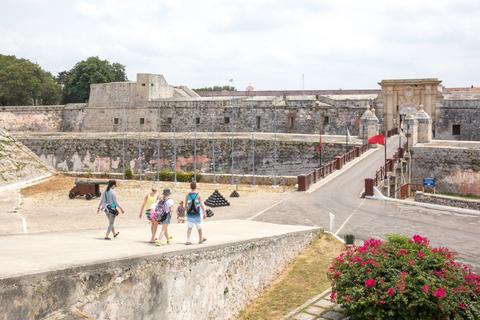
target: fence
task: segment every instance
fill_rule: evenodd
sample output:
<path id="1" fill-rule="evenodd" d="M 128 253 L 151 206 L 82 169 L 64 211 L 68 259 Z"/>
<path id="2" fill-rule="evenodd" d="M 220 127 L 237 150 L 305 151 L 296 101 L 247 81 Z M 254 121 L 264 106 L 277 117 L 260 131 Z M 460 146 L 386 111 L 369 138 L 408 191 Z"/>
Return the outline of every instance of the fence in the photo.
<path id="1" fill-rule="evenodd" d="M 298 187 L 298 191 L 307 191 L 310 187 L 313 184 L 329 175 L 333 172 L 340 169 L 347 163 L 358 157 L 370 149 L 370 144 L 364 144 L 361 146 L 357 146 L 340 156 L 336 156 L 333 160 L 314 170 L 308 173 L 297 176 Z"/>
<path id="2" fill-rule="evenodd" d="M 377 170 L 373 179 L 369 178 L 365 179 L 365 196 L 373 196 L 373 188 L 381 184 L 381 183 L 387 175 L 388 172 L 393 172 L 395 168 L 395 164 L 398 160 L 403 158 L 405 154 L 406 142 L 401 148 L 397 148 L 397 150 L 392 157 L 386 160 L 383 166 L 382 166 Z M 387 137 L 390 131 L 394 132 L 394 129 L 387 131 Z"/>

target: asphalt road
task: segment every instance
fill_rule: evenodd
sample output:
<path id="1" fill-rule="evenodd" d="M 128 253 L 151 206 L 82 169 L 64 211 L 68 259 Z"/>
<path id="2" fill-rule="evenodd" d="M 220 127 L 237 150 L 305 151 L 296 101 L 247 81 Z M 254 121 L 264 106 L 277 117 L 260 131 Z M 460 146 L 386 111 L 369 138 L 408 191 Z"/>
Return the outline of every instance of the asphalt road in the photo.
<path id="1" fill-rule="evenodd" d="M 417 234 L 428 237 L 434 246 L 445 246 L 457 252 L 460 260 L 470 264 L 476 269 L 480 270 L 480 216 L 459 215 L 449 211 L 436 210 L 384 201 L 363 199 L 360 196 L 364 186 L 364 178 L 373 177 L 376 170 L 384 163 L 384 148 L 380 147 L 377 151 L 365 157 L 335 178 L 325 184 L 312 193 L 295 193 L 285 198 L 282 202 L 258 216 L 254 220 L 278 223 L 316 225 L 329 229 L 329 213 L 335 214 L 335 219 L 333 231 L 341 237 L 348 233 L 354 234 L 357 240 L 363 240 L 370 237 L 384 238 L 387 233 L 398 233 L 410 236 Z M 393 154 L 398 146 L 398 135 L 387 140 L 387 154 Z"/>

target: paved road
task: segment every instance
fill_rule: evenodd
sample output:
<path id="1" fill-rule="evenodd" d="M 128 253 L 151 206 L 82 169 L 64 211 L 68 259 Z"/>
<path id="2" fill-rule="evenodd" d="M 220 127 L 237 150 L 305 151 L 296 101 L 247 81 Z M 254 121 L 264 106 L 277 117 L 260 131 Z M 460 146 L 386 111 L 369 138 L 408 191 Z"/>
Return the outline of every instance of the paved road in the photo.
<path id="1" fill-rule="evenodd" d="M 302 224 L 319 225 L 328 228 L 329 224 L 329 211 L 335 215 L 335 222 L 334 231 L 341 237 L 348 232 L 355 235 L 357 239 L 363 240 L 371 236 L 382 237 L 389 233 L 399 233 L 407 235 L 420 234 L 431 239 L 433 246 L 446 246 L 458 252 L 460 259 L 480 270 L 480 216 L 471 216 L 457 215 L 452 212 L 424 208 L 383 201 L 362 199 L 360 195 L 363 189 L 363 182 L 366 177 L 373 177 L 375 172 L 382 164 L 384 160 L 384 151 L 383 147 L 362 159 L 350 168 L 312 193 L 298 193 L 285 199 L 282 203 L 268 210 L 263 214 L 255 218 L 256 220 L 289 224 Z M 389 139 L 387 145 L 387 153 L 392 154 L 398 146 L 398 135 Z"/>

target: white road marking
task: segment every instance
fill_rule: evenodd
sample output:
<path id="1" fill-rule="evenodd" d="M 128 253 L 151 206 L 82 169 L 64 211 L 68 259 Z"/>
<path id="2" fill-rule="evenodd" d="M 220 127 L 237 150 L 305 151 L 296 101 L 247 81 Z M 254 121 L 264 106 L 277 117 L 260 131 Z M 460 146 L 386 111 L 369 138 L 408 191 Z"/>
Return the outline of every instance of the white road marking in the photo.
<path id="1" fill-rule="evenodd" d="M 354 209 L 350 215 L 347 218 L 337 231 L 336 230 L 335 235 L 339 235 L 338 234 L 348 222 L 351 218 L 358 210 L 362 206 L 366 199 L 364 198 L 356 209 Z"/>
<path id="2" fill-rule="evenodd" d="M 28 233 L 26 218 L 25 217 L 21 217 L 22 223 L 23 234 L 24 233 Z"/>
<path id="3" fill-rule="evenodd" d="M 261 215 L 267 211 L 273 208 L 284 201 L 285 200 L 280 200 L 270 206 L 264 209 L 252 216 L 246 219 L 248 220 L 252 220 L 257 217 Z"/>

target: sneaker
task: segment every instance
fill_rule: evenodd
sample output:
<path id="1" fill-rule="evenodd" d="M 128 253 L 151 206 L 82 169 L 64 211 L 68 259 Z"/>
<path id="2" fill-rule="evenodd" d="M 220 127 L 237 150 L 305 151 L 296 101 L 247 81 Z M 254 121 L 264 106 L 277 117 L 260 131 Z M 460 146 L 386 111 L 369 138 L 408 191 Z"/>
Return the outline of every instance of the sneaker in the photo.
<path id="1" fill-rule="evenodd" d="M 160 240 L 156 240 L 155 243 L 156 246 L 162 246 L 162 244 Z"/>

